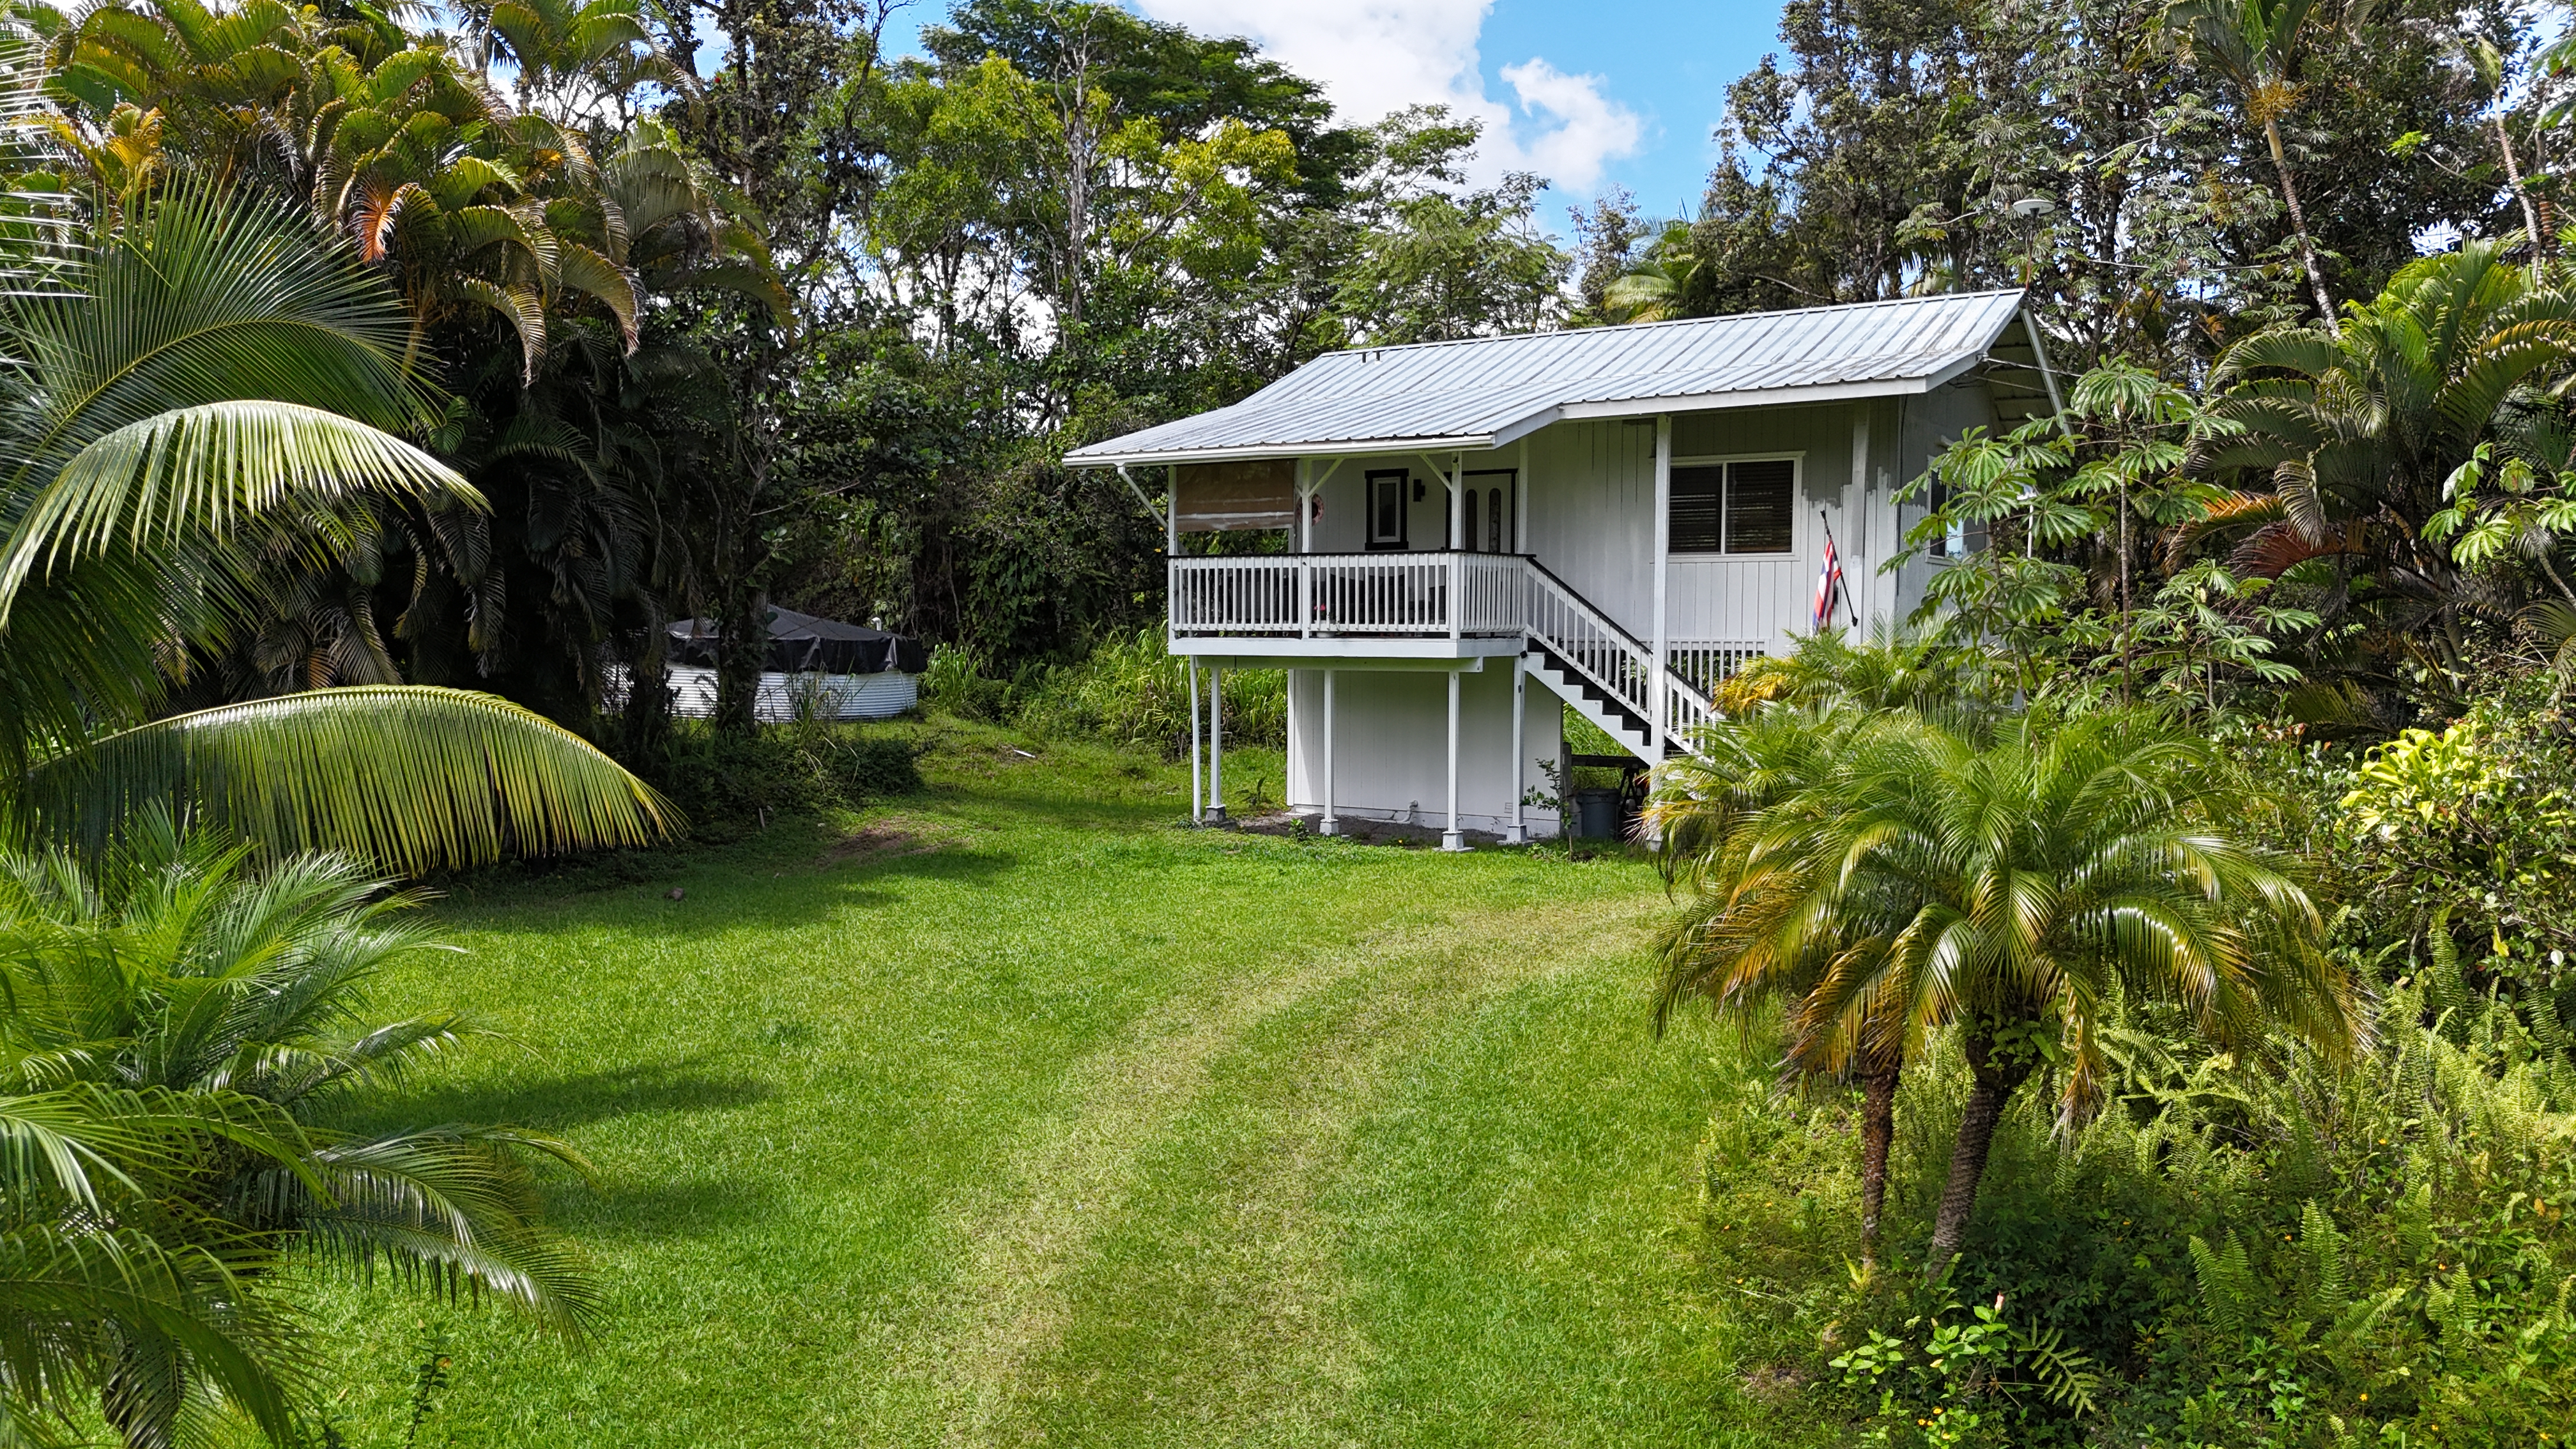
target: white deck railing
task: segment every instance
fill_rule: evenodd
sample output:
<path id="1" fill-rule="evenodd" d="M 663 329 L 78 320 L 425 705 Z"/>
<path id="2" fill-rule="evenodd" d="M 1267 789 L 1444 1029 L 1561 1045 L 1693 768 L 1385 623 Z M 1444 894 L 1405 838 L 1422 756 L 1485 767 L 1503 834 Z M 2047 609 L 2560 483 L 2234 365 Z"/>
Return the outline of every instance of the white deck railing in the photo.
<path id="1" fill-rule="evenodd" d="M 1681 745 L 1715 714 L 1704 690 L 1672 667 L 1657 669 L 1651 651 L 1530 557 L 1512 555 L 1442 552 L 1179 558 L 1170 562 L 1169 622 L 1175 637 L 1524 637 L 1582 676 L 1641 725 L 1662 715 L 1665 738 Z"/>
<path id="2" fill-rule="evenodd" d="M 1170 568 L 1170 628 L 1179 636 L 1326 637 L 1344 635 L 1447 637 L 1508 635 L 1521 632 L 1523 561 L 1516 556 L 1463 553 L 1383 553 L 1283 555 L 1175 559 Z"/>

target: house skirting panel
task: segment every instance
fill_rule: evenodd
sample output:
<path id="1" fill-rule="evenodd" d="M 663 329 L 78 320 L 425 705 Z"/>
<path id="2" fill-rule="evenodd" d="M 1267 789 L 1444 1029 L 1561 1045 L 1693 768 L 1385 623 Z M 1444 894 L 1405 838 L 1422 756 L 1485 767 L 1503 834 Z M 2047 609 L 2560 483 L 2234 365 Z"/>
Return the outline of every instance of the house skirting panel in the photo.
<path id="1" fill-rule="evenodd" d="M 1335 814 L 1442 829 L 1448 821 L 1448 671 L 1374 668 L 1334 671 L 1332 793 Z M 1461 829 L 1500 834 L 1509 824 L 1512 801 L 1531 790 L 1554 791 L 1545 770 L 1560 757 L 1562 712 L 1558 700 L 1534 679 L 1525 684 L 1520 759 L 1512 758 L 1513 667 L 1507 659 L 1488 661 L 1484 669 L 1460 672 L 1459 822 Z M 1289 672 L 1288 804 L 1297 811 L 1320 811 L 1324 805 L 1325 681 L 1321 668 L 1298 668 Z M 1530 839 L 1553 837 L 1560 827 L 1557 812 L 1526 804 L 1521 815 Z"/>

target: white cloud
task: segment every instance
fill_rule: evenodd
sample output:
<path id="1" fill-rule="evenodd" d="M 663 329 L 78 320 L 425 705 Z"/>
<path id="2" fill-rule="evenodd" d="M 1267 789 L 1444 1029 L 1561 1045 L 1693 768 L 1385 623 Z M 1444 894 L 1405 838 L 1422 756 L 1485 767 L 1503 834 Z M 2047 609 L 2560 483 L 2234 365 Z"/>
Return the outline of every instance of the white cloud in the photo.
<path id="1" fill-rule="evenodd" d="M 1605 162 L 1634 154 L 1644 130 L 1636 113 L 1603 93 L 1603 77 L 1563 73 L 1539 56 L 1500 69 L 1514 96 L 1509 102 L 1485 94 L 1477 43 L 1491 0 L 1137 0 L 1145 14 L 1209 35 L 1245 35 L 1288 69 L 1321 83 L 1345 120 L 1364 123 L 1411 104 L 1440 103 L 1486 126 L 1472 175 L 1488 184 L 1508 170 L 1533 170 L 1567 192 L 1589 194 Z"/>

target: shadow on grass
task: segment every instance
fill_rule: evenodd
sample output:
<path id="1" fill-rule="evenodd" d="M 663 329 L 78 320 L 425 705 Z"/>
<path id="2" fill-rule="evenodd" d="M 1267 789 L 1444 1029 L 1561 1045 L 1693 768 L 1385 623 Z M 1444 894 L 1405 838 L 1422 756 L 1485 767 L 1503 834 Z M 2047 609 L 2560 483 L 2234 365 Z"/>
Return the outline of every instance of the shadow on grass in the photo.
<path id="1" fill-rule="evenodd" d="M 587 925 L 606 926 L 650 937 L 696 938 L 742 930 L 810 925 L 829 911 L 901 908 L 901 896 L 885 887 L 905 880 L 980 886 L 1020 868 L 1019 855 L 962 845 L 911 852 L 893 851 L 864 858 L 816 862 L 836 837 L 819 835 L 759 856 L 677 858 L 670 872 L 646 884 L 547 896 L 495 893 L 453 906 L 448 917 L 457 926 L 499 936 L 544 936 Z M 674 884 L 686 892 L 681 900 L 670 900 L 666 891 Z"/>
<path id="2" fill-rule="evenodd" d="M 384 1121 L 358 1124 L 362 1130 L 406 1123 L 451 1121 L 509 1125 L 556 1133 L 609 1119 L 641 1115 L 722 1111 L 755 1105 L 776 1095 L 774 1086 L 745 1073 L 707 1071 L 699 1057 L 667 1062 L 643 1063 L 549 1078 L 510 1081 L 477 1088 L 450 1088 L 419 1093 L 387 1105 Z"/>
<path id="3" fill-rule="evenodd" d="M 647 917 L 652 933 L 692 938 L 750 928 L 764 929 L 810 925 L 828 911 L 898 909 L 904 904 L 898 892 L 881 887 L 912 881 L 981 887 L 1020 868 L 1023 860 L 1013 852 L 977 850 L 970 845 L 818 864 L 810 857 L 782 863 L 768 876 L 699 882 L 682 901 L 670 901 L 655 895 L 636 904 L 659 911 Z M 629 915 L 621 924 L 639 924 Z"/>
<path id="4" fill-rule="evenodd" d="M 776 1215 L 779 1196 L 769 1184 L 736 1173 L 721 1177 L 650 1181 L 602 1180 L 592 1183 L 573 1181 L 553 1188 L 547 1193 L 549 1221 L 591 1247 L 615 1239 L 655 1240 L 672 1236 L 712 1236 Z"/>

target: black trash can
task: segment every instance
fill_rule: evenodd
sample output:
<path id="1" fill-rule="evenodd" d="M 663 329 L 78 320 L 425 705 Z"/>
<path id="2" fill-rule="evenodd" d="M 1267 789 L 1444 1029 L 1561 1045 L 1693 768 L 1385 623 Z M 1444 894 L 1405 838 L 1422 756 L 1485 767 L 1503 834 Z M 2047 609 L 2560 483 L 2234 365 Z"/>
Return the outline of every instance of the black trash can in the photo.
<path id="1" fill-rule="evenodd" d="M 1575 797 L 1577 838 L 1604 840 L 1615 840 L 1621 837 L 1622 791 L 1609 787 L 1587 787 L 1577 791 Z"/>

